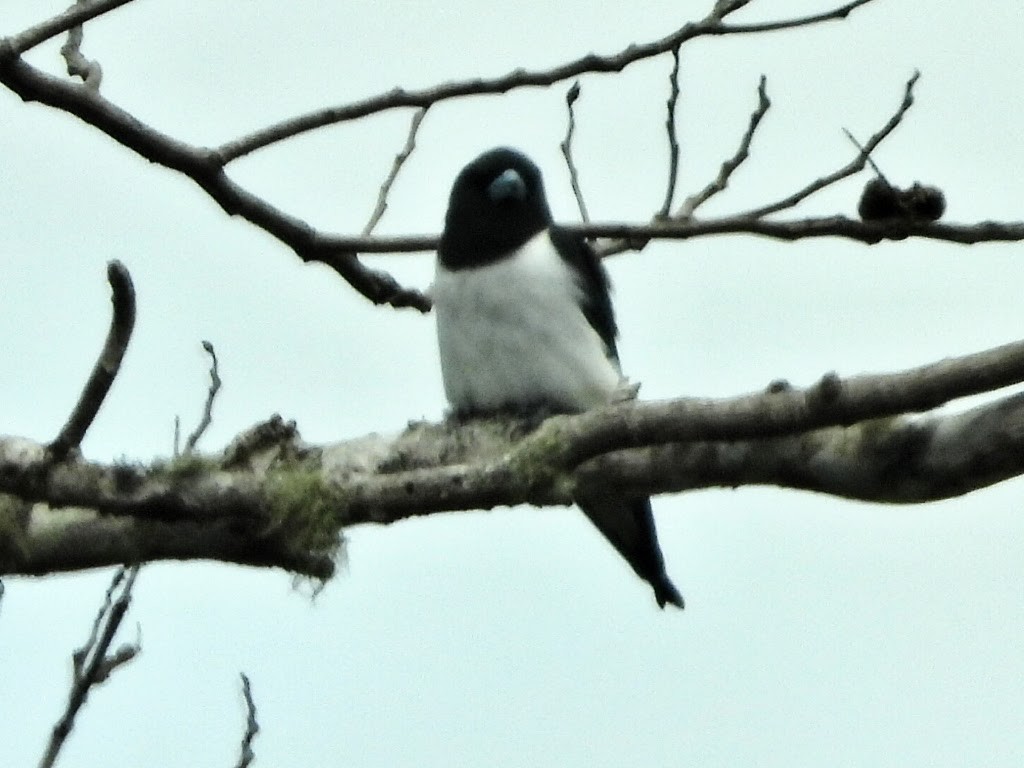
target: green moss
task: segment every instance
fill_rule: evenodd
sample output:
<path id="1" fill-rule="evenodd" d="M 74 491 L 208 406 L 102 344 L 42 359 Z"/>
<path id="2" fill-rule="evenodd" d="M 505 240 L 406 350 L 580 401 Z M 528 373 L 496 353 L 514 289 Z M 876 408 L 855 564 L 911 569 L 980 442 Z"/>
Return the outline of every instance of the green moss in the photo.
<path id="1" fill-rule="evenodd" d="M 166 479 L 172 482 L 195 479 L 220 468 L 219 464 L 216 460 L 197 454 L 187 454 L 168 460 L 158 460 L 153 462 L 152 467 L 153 477 Z"/>
<path id="2" fill-rule="evenodd" d="M 532 435 L 524 440 L 513 452 L 509 460 L 510 467 L 516 475 L 528 485 L 530 489 L 537 491 L 552 489 L 559 495 L 571 495 L 572 481 L 570 474 L 566 472 L 565 466 L 570 443 L 560 419 L 552 418 L 547 421 Z"/>
<path id="3" fill-rule="evenodd" d="M 348 501 L 342 489 L 325 481 L 319 470 L 301 469 L 289 469 L 273 471 L 268 478 L 267 488 L 270 505 L 270 520 L 266 534 L 283 537 L 295 549 L 310 553 L 336 557 L 345 541 L 341 531 L 341 524 Z"/>

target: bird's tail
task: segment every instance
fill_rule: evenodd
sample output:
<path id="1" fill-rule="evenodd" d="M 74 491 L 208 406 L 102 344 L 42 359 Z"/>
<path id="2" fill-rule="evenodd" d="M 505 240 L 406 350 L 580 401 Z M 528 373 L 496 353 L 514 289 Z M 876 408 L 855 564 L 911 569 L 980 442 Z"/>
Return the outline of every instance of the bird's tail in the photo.
<path id="1" fill-rule="evenodd" d="M 663 556 L 659 544 L 649 498 L 628 499 L 603 493 L 578 500 L 580 508 L 640 577 L 650 584 L 660 607 L 671 604 L 681 609 L 685 606 L 683 598 L 666 573 Z"/>

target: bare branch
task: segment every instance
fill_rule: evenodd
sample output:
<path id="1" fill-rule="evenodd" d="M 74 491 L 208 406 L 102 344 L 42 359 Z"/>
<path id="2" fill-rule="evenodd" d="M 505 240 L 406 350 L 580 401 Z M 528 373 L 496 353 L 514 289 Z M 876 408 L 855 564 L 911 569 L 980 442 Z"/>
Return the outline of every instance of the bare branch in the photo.
<path id="1" fill-rule="evenodd" d="M 669 147 L 669 170 L 666 193 L 663 204 L 655 216 L 656 220 L 664 219 L 668 217 L 673 202 L 677 180 L 679 161 L 679 148 L 676 125 L 676 109 L 680 91 L 678 81 L 681 55 L 680 48 L 678 47 L 672 50 L 673 60 L 673 65 L 670 75 L 670 93 L 667 103 L 667 110 L 666 129 Z"/>
<path id="2" fill-rule="evenodd" d="M 824 22 L 844 19 L 853 11 L 872 0 L 855 0 L 842 6 L 829 11 L 789 20 L 742 25 L 723 25 L 717 34 L 738 34 L 759 33 L 792 29 Z M 728 14 L 746 5 L 749 0 L 728 3 Z"/>
<path id="3" fill-rule="evenodd" d="M 97 93 L 66 82 L 42 72 L 16 57 L 5 56 L 0 45 L 0 81 L 27 101 L 37 101 L 73 114 L 145 158 L 188 176 L 230 215 L 239 215 L 287 245 L 304 261 L 317 261 L 334 269 L 356 290 L 376 304 L 388 304 L 397 308 L 412 307 L 424 312 L 429 310 L 430 302 L 421 292 L 404 288 L 389 274 L 368 268 L 359 261 L 353 251 L 335 249 L 323 236 L 301 220 L 283 212 L 232 181 L 224 172 L 222 159 L 215 152 L 190 146 L 148 126 Z"/>
<path id="4" fill-rule="evenodd" d="M 750 117 L 749 123 L 735 154 L 721 165 L 717 177 L 700 191 L 688 197 L 672 218 L 689 219 L 697 209 L 715 195 L 725 190 L 732 174 L 748 157 L 753 136 L 771 104 L 766 92 L 766 77 L 762 74 L 758 89 L 758 105 Z"/>
<path id="5" fill-rule="evenodd" d="M 211 359 L 210 377 L 211 381 L 200 422 L 187 439 L 184 448 L 184 454 L 188 455 L 193 452 L 198 441 L 212 422 L 212 408 L 216 397 L 222 385 L 218 370 L 218 359 L 214 348 L 211 342 L 204 340 L 202 344 L 203 348 L 209 355 Z M 177 448 L 177 436 L 175 442 L 175 452 Z"/>
<path id="6" fill-rule="evenodd" d="M 61 47 L 61 54 L 65 60 L 68 74 L 82 79 L 85 86 L 95 91 L 99 90 L 102 80 L 102 68 L 98 61 L 90 60 L 83 55 L 81 49 L 84 33 L 82 24 L 69 29 L 67 42 Z M 78 6 L 92 5 L 91 0 L 77 0 Z"/>
<path id="7" fill-rule="evenodd" d="M 405 163 L 411 155 L 416 146 L 415 140 L 420 126 L 427 112 L 427 106 L 416 111 L 413 116 L 405 144 L 400 152 L 395 156 L 393 164 L 379 191 L 375 207 L 369 219 L 362 232 L 363 237 L 369 236 L 373 231 L 388 208 L 387 199 L 393 185 Z"/>
<path id="8" fill-rule="evenodd" d="M 716 0 L 714 8 L 711 15 L 719 20 L 747 5 L 751 0 Z"/>
<path id="9" fill-rule="evenodd" d="M 260 729 L 257 719 L 256 707 L 252 696 L 250 680 L 245 673 L 241 673 L 242 691 L 246 707 L 246 729 L 241 741 L 239 758 L 235 768 L 247 768 L 255 760 L 255 754 L 252 748 L 252 743 Z"/>
<path id="10" fill-rule="evenodd" d="M 632 63 L 670 52 L 686 42 L 699 37 L 775 31 L 797 28 L 828 21 L 844 19 L 853 11 L 872 0 L 854 0 L 827 12 L 808 16 L 757 25 L 735 26 L 725 25 L 713 14 L 698 22 L 688 23 L 661 39 L 641 44 L 632 44 L 618 53 L 602 56 L 592 53 L 549 69 L 531 71 L 520 68 L 497 78 L 457 81 L 419 90 L 395 89 L 360 101 L 316 111 L 275 124 L 223 145 L 216 152 L 226 163 L 296 135 L 323 127 L 402 107 L 426 107 L 446 100 L 476 95 L 505 93 L 518 88 L 547 86 L 588 73 L 620 72 Z"/>
<path id="11" fill-rule="evenodd" d="M 0 50 L 6 45 L 8 49 L 5 55 L 18 56 L 45 41 L 81 25 L 90 20 L 126 4 L 132 0 L 95 0 L 91 2 L 83 2 L 79 0 L 66 11 L 11 38 L 0 42 Z"/>
<path id="12" fill-rule="evenodd" d="M 138 573 L 138 566 L 120 568 L 115 574 L 106 593 L 104 602 L 94 622 L 90 636 L 86 643 L 73 654 L 73 680 L 65 711 L 54 727 L 45 752 L 39 764 L 40 768 L 52 768 L 64 743 L 74 726 L 75 717 L 87 699 L 91 688 L 105 681 L 116 668 L 132 660 L 140 651 L 139 643 L 124 645 L 109 656 L 108 651 L 115 635 L 130 605 L 133 587 Z"/>
<path id="13" fill-rule="evenodd" d="M 842 216 L 821 217 L 784 221 L 751 218 L 744 215 L 701 220 L 672 221 L 662 224 L 593 223 L 588 225 L 565 225 L 565 228 L 587 237 L 622 239 L 628 248 L 638 247 L 653 239 L 682 240 L 705 236 L 729 234 L 753 234 L 784 241 L 792 241 L 809 238 L 836 237 L 869 244 L 890 240 L 898 241 L 912 237 L 950 243 L 971 244 L 990 242 L 1008 242 L 1024 240 L 1024 222 L 981 222 L 974 224 L 953 224 L 937 222 L 892 220 L 862 221 Z"/>
<path id="14" fill-rule="evenodd" d="M 811 195 L 847 177 L 859 172 L 863 169 L 870 154 L 900 123 L 905 114 L 913 104 L 913 88 L 920 76 L 916 70 L 906 84 L 903 99 L 898 109 L 881 129 L 871 136 L 855 159 L 836 171 L 818 179 L 796 192 L 779 201 L 745 212 L 744 216 L 759 218 L 775 212 L 793 207 Z"/>
<path id="15" fill-rule="evenodd" d="M 582 221 L 589 222 L 589 216 L 578 178 L 578 171 L 572 155 L 572 141 L 575 130 L 574 104 L 579 97 L 581 92 L 580 82 L 576 81 L 567 92 L 566 99 L 568 118 L 566 135 L 560 145 L 561 151 L 565 159 L 573 191 L 581 216 Z"/>
<path id="16" fill-rule="evenodd" d="M 135 294 L 129 272 L 120 261 L 114 260 L 108 263 L 108 280 L 111 286 L 113 311 L 110 328 L 102 350 L 74 409 L 60 433 L 50 446 L 51 455 L 55 461 L 62 461 L 70 450 L 78 447 L 98 412 L 118 372 L 134 327 L 136 313 Z"/>

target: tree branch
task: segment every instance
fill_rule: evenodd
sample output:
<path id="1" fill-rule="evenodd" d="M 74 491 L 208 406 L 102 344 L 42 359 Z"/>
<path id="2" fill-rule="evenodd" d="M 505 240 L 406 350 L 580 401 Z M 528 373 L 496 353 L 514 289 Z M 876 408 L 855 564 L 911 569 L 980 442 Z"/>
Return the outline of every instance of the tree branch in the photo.
<path id="1" fill-rule="evenodd" d="M 688 196 L 678 210 L 673 214 L 673 218 L 685 220 L 691 218 L 695 210 L 715 195 L 725 190 L 734 171 L 747 159 L 754 134 L 771 105 L 766 90 L 766 77 L 762 74 L 758 89 L 758 105 L 752 113 L 746 130 L 734 155 L 723 163 L 716 178 L 697 193 Z"/>
<path id="2" fill-rule="evenodd" d="M 679 164 L 679 146 L 676 125 L 676 110 L 680 91 L 678 82 L 681 54 L 679 47 L 672 50 L 673 64 L 669 79 L 670 83 L 670 94 L 666 104 L 667 109 L 666 130 L 669 149 L 669 168 L 666 192 L 663 204 L 655 216 L 655 220 L 661 220 L 668 217 L 674 198 L 677 180 Z"/>
<path id="3" fill-rule="evenodd" d="M 94 622 L 90 636 L 86 643 L 73 654 L 73 679 L 68 701 L 65 711 L 54 727 L 45 752 L 39 764 L 40 768 L 52 768 L 68 736 L 72 731 L 77 713 L 86 702 L 91 688 L 105 681 L 114 670 L 135 658 L 141 649 L 140 642 L 124 645 L 113 654 L 108 655 L 108 651 L 115 635 L 130 605 L 133 587 L 138 573 L 138 566 L 120 568 L 115 574 L 106 593 L 104 602 Z"/>
<path id="4" fill-rule="evenodd" d="M 371 234 L 388 208 L 387 201 L 391 189 L 404 165 L 416 147 L 416 137 L 420 126 L 427 112 L 427 108 L 423 107 L 415 112 L 412 119 L 405 144 L 395 157 L 392 166 L 379 191 L 375 207 L 369 219 L 362 232 L 364 237 Z"/>
<path id="5" fill-rule="evenodd" d="M 252 695 L 250 679 L 245 673 L 241 673 L 242 691 L 246 709 L 246 728 L 241 741 L 239 758 L 235 768 L 247 768 L 255 759 L 255 754 L 252 748 L 253 741 L 260 729 L 257 719 L 257 713 L 255 703 Z"/>
<path id="6" fill-rule="evenodd" d="M 287 245 L 303 260 L 323 263 L 336 271 L 354 288 L 374 303 L 429 311 L 430 301 L 418 291 L 403 288 L 389 274 L 371 269 L 360 263 L 353 251 L 335 249 L 325 243 L 324 237 L 303 221 L 283 212 L 232 181 L 223 170 L 223 160 L 216 152 L 190 146 L 146 125 L 96 92 L 66 82 L 37 70 L 19 58 L 11 57 L 0 40 L 0 81 L 26 101 L 36 101 L 75 115 L 148 160 L 180 172 L 194 181 L 230 215 L 239 215 Z"/>
<path id="7" fill-rule="evenodd" d="M 633 63 L 673 51 L 690 40 L 700 37 L 769 32 L 797 28 L 828 21 L 845 19 L 851 12 L 873 0 L 854 0 L 827 12 L 775 22 L 749 25 L 726 25 L 714 12 L 699 22 L 688 23 L 663 38 L 645 43 L 631 45 L 617 53 L 603 56 L 592 53 L 549 69 L 532 71 L 520 68 L 502 76 L 451 82 L 419 90 L 396 89 L 352 103 L 318 110 L 267 127 L 239 139 L 224 144 L 216 151 L 225 163 L 305 132 L 401 107 L 427 107 L 450 99 L 489 94 L 501 94 L 524 87 L 544 87 L 588 73 L 618 73 Z"/>
<path id="8" fill-rule="evenodd" d="M 85 86 L 98 91 L 102 81 L 102 68 L 98 61 L 90 60 L 80 51 L 84 35 L 83 25 L 77 25 L 69 30 L 67 42 L 61 47 L 61 54 L 65 60 L 68 74 L 81 78 Z M 92 5 L 91 0 L 75 0 L 78 6 Z"/>
<path id="9" fill-rule="evenodd" d="M 961 414 L 911 418 L 905 414 L 928 411 L 955 399 L 1024 382 L 1024 342 L 1017 343 L 892 374 L 859 376 L 844 380 L 831 373 L 806 390 L 774 388 L 767 392 L 719 400 L 689 398 L 663 402 L 618 404 L 575 416 L 557 416 L 545 421 L 501 417 L 458 423 L 416 424 L 397 437 L 372 436 L 325 447 L 302 445 L 293 426 L 276 419 L 239 438 L 219 459 L 185 458 L 182 463 L 147 467 L 106 466 L 77 459 L 55 466 L 46 463 L 45 447 L 17 438 L 0 439 L 0 491 L 25 500 L 0 506 L 0 574 L 35 574 L 128 561 L 199 558 L 284 568 L 321 579 L 329 578 L 343 527 L 363 523 L 389 523 L 416 515 L 524 504 L 567 505 L 578 495 L 611 486 L 645 494 L 675 492 L 717 484 L 773 483 L 874 500 L 909 503 L 954 495 L 1024 473 L 1024 395 L 1015 395 Z"/>
<path id="10" fill-rule="evenodd" d="M 575 131 L 575 120 L 574 105 L 582 92 L 578 81 L 571 86 L 566 95 L 566 101 L 568 117 L 566 134 L 560 146 L 569 174 L 571 186 L 580 212 L 581 218 L 584 223 L 589 222 L 589 216 L 579 181 L 578 172 L 572 153 L 572 141 Z"/>
<path id="11" fill-rule="evenodd" d="M 899 125 L 907 111 L 914 104 L 913 89 L 921 74 L 916 70 L 906 83 L 903 99 L 897 110 L 890 118 L 885 125 L 869 138 L 856 158 L 846 165 L 832 173 L 818 179 L 796 192 L 776 202 L 745 212 L 740 215 L 753 218 L 759 218 L 775 212 L 793 207 L 811 195 L 845 178 L 863 170 L 872 151 Z"/>
<path id="12" fill-rule="evenodd" d="M 49 448 L 53 460 L 62 461 L 70 450 L 78 447 L 92 423 L 118 373 L 133 330 L 136 316 L 135 294 L 129 272 L 118 260 L 108 262 L 108 278 L 112 291 L 112 301 L 113 309 L 111 323 L 105 343 L 86 384 L 67 422 Z"/>
<path id="13" fill-rule="evenodd" d="M 4 55 L 21 55 L 36 46 L 58 35 L 80 26 L 84 23 L 130 2 L 132 0 L 95 0 L 91 2 L 77 2 L 66 11 L 52 18 L 0 43 L 0 49 L 5 43 L 8 50 Z"/>
<path id="14" fill-rule="evenodd" d="M 187 455 L 193 452 L 198 441 L 212 423 L 212 408 L 217 395 L 222 385 L 222 381 L 219 375 L 217 354 L 211 342 L 204 340 L 201 345 L 211 358 L 210 378 L 211 380 L 204 406 L 203 414 L 196 428 L 189 436 L 186 441 L 183 453 Z M 175 440 L 175 451 L 177 448 L 177 440 Z"/>

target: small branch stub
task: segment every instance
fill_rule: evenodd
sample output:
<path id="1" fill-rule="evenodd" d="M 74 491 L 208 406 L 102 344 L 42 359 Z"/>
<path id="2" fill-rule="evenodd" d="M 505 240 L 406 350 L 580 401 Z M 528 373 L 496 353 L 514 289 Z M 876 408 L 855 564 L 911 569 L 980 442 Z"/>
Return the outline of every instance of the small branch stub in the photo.
<path id="1" fill-rule="evenodd" d="M 128 269 L 120 262 L 115 260 L 108 263 L 108 278 L 112 291 L 112 319 L 105 343 L 76 405 L 57 438 L 49 446 L 53 461 L 62 461 L 71 450 L 78 447 L 96 416 L 118 372 L 133 331 L 136 315 L 135 292 Z"/>

